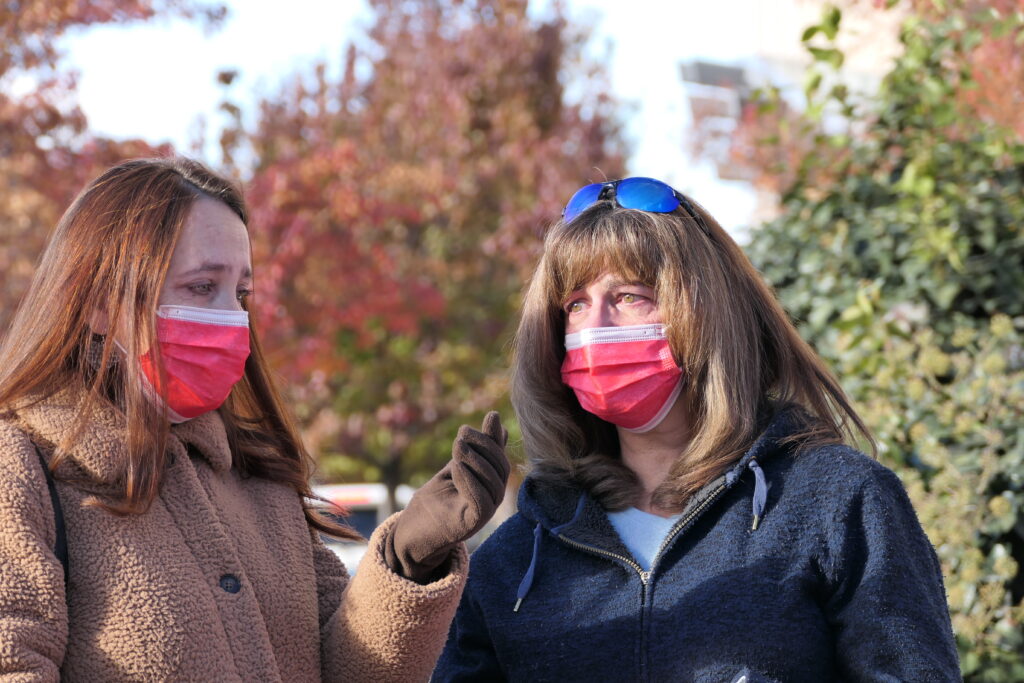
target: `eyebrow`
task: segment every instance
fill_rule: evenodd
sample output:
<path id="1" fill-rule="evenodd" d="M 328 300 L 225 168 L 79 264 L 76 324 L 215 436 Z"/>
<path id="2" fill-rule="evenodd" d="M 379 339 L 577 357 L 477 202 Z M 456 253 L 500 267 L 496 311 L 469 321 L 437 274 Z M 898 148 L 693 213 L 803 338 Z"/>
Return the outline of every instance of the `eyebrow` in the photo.
<path id="1" fill-rule="evenodd" d="M 653 290 L 655 289 L 651 286 L 646 284 L 641 281 L 627 281 L 619 279 L 614 279 L 609 281 L 607 286 L 610 291 L 618 288 L 630 286 L 638 286 Z M 565 297 L 567 302 L 574 294 L 584 291 L 587 285 L 581 285 L 581 286 L 573 290 Z"/>
<path id="2" fill-rule="evenodd" d="M 213 272 L 219 273 L 228 270 L 228 266 L 222 263 L 206 262 L 196 268 L 182 273 L 181 276 L 189 276 L 202 273 Z M 246 267 L 242 272 L 242 276 L 246 278 L 252 278 L 252 271 L 250 267 Z"/>

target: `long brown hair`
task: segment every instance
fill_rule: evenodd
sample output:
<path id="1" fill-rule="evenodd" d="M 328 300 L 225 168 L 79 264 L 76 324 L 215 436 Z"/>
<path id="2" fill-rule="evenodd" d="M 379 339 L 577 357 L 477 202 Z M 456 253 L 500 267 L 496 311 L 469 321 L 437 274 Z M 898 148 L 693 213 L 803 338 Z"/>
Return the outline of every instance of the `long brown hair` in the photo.
<path id="1" fill-rule="evenodd" d="M 118 514 L 144 513 L 159 492 L 165 467 L 169 424 L 162 409 L 146 396 L 140 363 L 123 362 L 123 358 L 135 358 L 151 347 L 158 368 L 162 368 L 154 338 L 156 308 L 173 252 L 195 200 L 204 196 L 223 202 L 247 225 L 247 209 L 239 187 L 194 160 L 180 158 L 128 160 L 106 171 L 81 192 L 60 220 L 45 249 L 27 295 L 18 309 L 0 349 L 0 406 L 15 410 L 43 400 L 68 387 L 82 391 L 76 421 L 55 451 L 50 468 L 56 468 L 97 407 L 104 405 L 124 413 L 126 442 L 116 481 L 119 494 L 91 499 L 93 504 Z M 271 377 L 254 327 L 250 325 L 250 353 L 243 376 L 219 411 L 231 444 L 234 466 L 245 475 L 275 480 L 292 487 L 302 499 L 308 522 L 317 529 L 344 538 L 360 538 L 353 530 L 320 517 L 308 499 L 312 497 L 308 482 L 313 463 Z M 117 349 L 114 334 L 98 335 L 93 328 L 96 314 L 106 316 L 109 330 L 120 330 L 122 350 Z"/>
<path id="2" fill-rule="evenodd" d="M 664 214 L 624 209 L 602 200 L 568 223 L 560 220 L 547 233 L 543 254 L 528 287 L 515 343 L 512 378 L 512 400 L 535 477 L 554 482 L 575 482 L 613 511 L 635 504 L 641 488 L 636 477 L 621 461 L 616 427 L 582 410 L 573 392 L 561 382 L 565 327 L 563 305 L 569 295 L 607 271 L 654 288 L 674 359 L 684 371 L 684 392 L 691 418 L 690 437 L 664 483 L 653 493 L 652 504 L 667 510 L 680 510 L 690 496 L 722 473 L 751 447 L 774 405 L 797 402 L 811 417 L 801 432 L 791 438 L 799 447 L 853 439 L 855 431 L 871 442 L 871 436 L 833 375 L 797 332 L 771 290 L 740 248 L 704 209 L 692 202 L 692 216 L 683 206 Z"/>

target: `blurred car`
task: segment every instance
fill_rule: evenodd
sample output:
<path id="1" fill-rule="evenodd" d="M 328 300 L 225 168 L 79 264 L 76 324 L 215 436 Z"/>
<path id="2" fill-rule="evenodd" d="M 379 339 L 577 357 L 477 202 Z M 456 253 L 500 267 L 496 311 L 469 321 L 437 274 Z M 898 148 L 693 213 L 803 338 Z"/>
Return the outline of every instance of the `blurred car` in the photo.
<path id="1" fill-rule="evenodd" d="M 325 514 L 337 518 L 335 519 L 354 528 L 367 540 L 374 530 L 391 512 L 388 505 L 387 488 L 381 483 L 360 483 L 358 484 L 337 484 L 313 486 L 313 494 L 336 505 L 346 512 L 346 516 L 340 518 L 325 510 Z M 359 563 L 367 549 L 367 542 L 342 541 L 326 536 L 322 536 L 326 546 L 338 556 L 346 567 L 350 575 L 355 573 Z M 408 485 L 400 485 L 396 491 L 397 510 L 401 510 L 408 504 L 415 490 Z"/>

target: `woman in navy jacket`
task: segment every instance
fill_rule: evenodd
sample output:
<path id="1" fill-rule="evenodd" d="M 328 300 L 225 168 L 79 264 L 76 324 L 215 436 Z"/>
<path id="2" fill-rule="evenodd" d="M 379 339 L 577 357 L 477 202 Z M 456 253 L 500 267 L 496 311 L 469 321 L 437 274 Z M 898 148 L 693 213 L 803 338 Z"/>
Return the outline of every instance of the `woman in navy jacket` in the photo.
<path id="1" fill-rule="evenodd" d="M 959 667 L 938 561 L 895 474 L 842 442 L 870 436 L 840 387 L 796 330 L 743 252 L 705 211 L 668 186 L 654 179 L 634 178 L 586 186 L 575 194 L 545 240 L 544 253 L 527 292 L 517 337 L 512 395 L 532 469 L 519 494 L 519 510 L 474 553 L 469 581 L 434 680 L 601 681 L 689 681 L 960 680 Z"/>

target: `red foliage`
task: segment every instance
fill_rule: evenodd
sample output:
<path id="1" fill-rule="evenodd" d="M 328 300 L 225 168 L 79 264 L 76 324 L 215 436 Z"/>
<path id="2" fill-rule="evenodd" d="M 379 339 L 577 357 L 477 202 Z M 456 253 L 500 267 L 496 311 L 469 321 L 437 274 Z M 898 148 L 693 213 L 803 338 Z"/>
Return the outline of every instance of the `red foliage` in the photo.
<path id="1" fill-rule="evenodd" d="M 341 75 L 332 79 L 323 65 L 294 80 L 276 97 L 262 102 L 255 131 L 229 131 L 228 138 L 249 146 L 258 163 L 247 193 L 253 205 L 254 259 L 260 268 L 254 305 L 272 358 L 300 388 L 297 402 L 312 413 L 325 406 L 344 416 L 324 447 L 393 470 L 404 448 L 437 428 L 450 440 L 445 422 L 495 406 L 504 400 L 504 356 L 517 312 L 519 292 L 539 250 L 542 233 L 570 194 L 600 169 L 612 176 L 622 171 L 622 156 L 605 84 L 577 58 L 580 39 L 557 13 L 545 22 L 528 17 L 525 0 L 430 1 L 426 0 L 373 0 L 377 19 L 362 49 L 350 48 Z M 579 102 L 566 101 L 562 79 L 576 73 L 582 94 Z M 432 471 L 446 451 L 438 446 L 423 470 Z M 228 148 L 228 158 L 242 156 L 237 148 Z"/>
<path id="2" fill-rule="evenodd" d="M 972 76 L 977 88 L 963 92 L 962 97 L 970 113 L 974 113 L 983 119 L 1013 131 L 1019 139 L 1024 140 L 1024 57 L 1019 42 L 1020 33 L 1011 32 L 1002 36 L 986 35 L 968 57 Z M 974 3 L 974 11 L 997 12 L 1003 16 L 1024 12 L 1024 0 L 988 0 Z"/>
<path id="3" fill-rule="evenodd" d="M 216 22 L 224 13 L 223 8 L 182 0 L 116 0 L 82 2 L 78 0 L 27 0 L 0 4 L 0 84 L 8 84 L 17 77 L 35 84 L 28 93 L 16 97 L 0 91 L 0 186 L 0 218 L 3 232 L 0 236 L 0 330 L 27 287 L 37 257 L 48 234 L 71 199 L 93 176 L 126 157 L 171 153 L 168 147 L 155 147 L 138 140 L 116 141 L 89 136 L 84 115 L 75 103 L 75 78 L 62 67 L 56 41 L 66 30 L 102 23 L 134 21 L 169 12 Z"/>
<path id="4" fill-rule="evenodd" d="M 560 80 L 567 30 L 560 18 L 539 26 L 528 19 L 522 0 L 467 3 L 375 1 L 378 20 L 370 34 L 381 56 L 375 59 L 351 49 L 342 78 L 332 82 L 322 65 L 261 107 L 260 122 L 248 139 L 260 163 L 250 185 L 255 226 L 269 275 L 260 283 L 259 310 L 268 321 L 269 346 L 291 347 L 297 336 L 316 335 L 302 345 L 324 351 L 287 364 L 297 378 L 313 367 L 335 368 L 339 356 L 331 340 L 338 329 L 350 330 L 368 344 L 372 341 L 364 323 L 372 318 L 394 335 L 417 332 L 422 321 L 441 317 L 449 299 L 493 274 L 498 262 L 517 283 L 537 250 L 539 230 L 555 215 L 564 199 L 597 165 L 612 173 L 621 166 L 621 157 L 604 149 L 616 127 L 602 110 L 590 115 L 563 102 Z M 353 75 L 358 64 L 368 62 L 374 76 L 360 84 Z M 605 107 L 608 100 L 599 95 L 590 106 Z"/>

